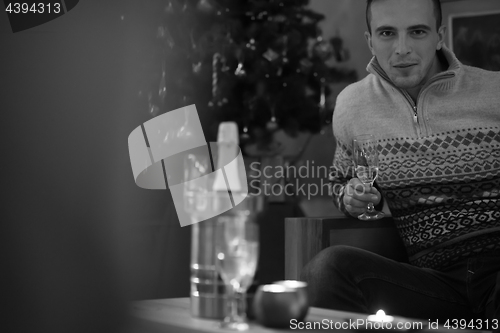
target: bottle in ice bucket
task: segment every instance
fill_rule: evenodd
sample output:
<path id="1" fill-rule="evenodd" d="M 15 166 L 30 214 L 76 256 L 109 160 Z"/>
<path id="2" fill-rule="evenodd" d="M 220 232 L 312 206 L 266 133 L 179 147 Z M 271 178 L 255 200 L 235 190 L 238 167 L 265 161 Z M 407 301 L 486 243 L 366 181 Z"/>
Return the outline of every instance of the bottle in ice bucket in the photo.
<path id="1" fill-rule="evenodd" d="M 185 188 L 186 203 L 185 210 L 199 221 L 201 216 L 209 216 L 213 217 L 191 225 L 192 230 L 191 249 L 191 261 L 190 265 L 191 273 L 190 281 L 191 286 L 190 297 L 192 315 L 201 318 L 222 319 L 226 316 L 227 302 L 225 294 L 225 286 L 217 269 L 216 246 L 216 227 L 218 222 L 233 219 L 246 219 L 251 222 L 262 208 L 261 198 L 254 196 L 246 196 L 246 192 L 240 191 L 247 188 L 245 176 L 241 174 L 241 167 L 244 172 L 244 165 L 238 165 L 235 159 L 239 153 L 238 140 L 238 128 L 234 122 L 225 122 L 220 124 L 219 129 L 217 143 L 209 145 L 216 171 L 224 167 L 226 180 L 221 172 L 210 173 L 211 165 L 209 156 L 201 156 L 189 155 L 185 160 L 185 171 L 191 179 L 198 177 L 199 181 L 190 183 L 190 188 Z M 228 194 L 226 181 L 230 184 L 231 195 L 236 206 L 216 216 L 214 212 L 226 210 L 223 207 L 233 207 Z"/>

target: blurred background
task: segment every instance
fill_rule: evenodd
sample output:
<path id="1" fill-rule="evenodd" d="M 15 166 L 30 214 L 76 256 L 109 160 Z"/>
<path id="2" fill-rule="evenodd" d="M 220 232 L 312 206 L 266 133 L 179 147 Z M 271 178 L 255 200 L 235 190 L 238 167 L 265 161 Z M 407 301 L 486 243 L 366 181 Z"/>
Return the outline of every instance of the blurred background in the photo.
<path id="1" fill-rule="evenodd" d="M 301 36 L 308 36 L 308 53 L 300 55 L 300 48 L 273 47 L 272 41 L 249 37 L 265 59 L 265 70 L 254 67 L 248 58 L 256 55 L 251 46 L 244 50 L 226 49 L 216 63 L 209 48 L 205 49 L 203 58 L 190 58 L 194 79 L 168 74 L 183 67 L 179 62 L 164 62 L 181 43 L 192 42 L 196 32 L 185 30 L 175 33 L 169 30 L 175 25 L 197 22 L 209 30 L 219 21 L 217 1 L 115 0 L 81 0 L 77 7 L 61 17 L 38 27 L 12 34 L 6 13 L 0 14 L 0 91 L 2 150 L 2 295 L 6 332 L 119 332 L 126 326 L 127 301 L 132 300 L 189 296 L 190 228 L 179 225 L 169 191 L 144 190 L 134 184 L 126 139 L 133 129 L 157 115 L 184 105 L 196 103 L 208 141 L 214 141 L 218 122 L 231 119 L 239 123 L 248 161 L 258 161 L 266 165 L 305 165 L 309 162 L 328 167 L 335 151 L 329 122 L 337 94 L 348 84 L 366 76 L 365 68 L 371 56 L 363 36 L 365 29 L 365 0 L 326 0 L 292 1 L 297 5 L 321 16 L 312 15 L 307 22 L 314 30 L 300 30 Z M 325 192 L 311 197 L 269 197 L 261 225 L 263 231 L 259 282 L 280 279 L 284 265 L 283 218 L 289 216 L 337 215 Z M 247 86 L 257 85 L 259 79 L 251 73 L 274 73 L 276 83 L 290 78 L 290 87 L 301 83 L 286 75 L 286 55 L 298 64 L 293 70 L 303 70 L 317 79 L 302 82 L 310 88 L 305 98 L 311 103 L 288 114 L 283 101 L 270 103 L 278 94 L 266 97 L 254 89 L 248 97 L 239 91 L 236 99 L 229 85 L 240 75 Z M 498 0 L 443 1 L 445 18 L 457 12 L 500 10 Z M 283 0 L 283 14 L 273 13 L 277 21 L 285 25 L 299 14 Z M 221 46 L 233 37 L 216 31 L 208 42 Z M 256 1 L 250 3 L 257 17 L 268 2 Z M 204 88 L 200 96 L 183 92 L 195 89 L 191 79 Z M 322 175 L 299 180 L 321 185 Z M 186 3 L 195 5 L 184 8 L 185 17 L 176 14 Z M 181 5 L 171 9 L 176 15 L 169 16 L 169 3 Z M 257 25 L 253 30 L 257 37 L 264 29 Z M 293 125 L 285 122 L 290 118 L 298 119 Z M 303 116 L 310 120 L 309 125 L 304 127 Z M 291 183 L 293 179 L 276 179 Z M 214 63 L 218 77 L 213 75 Z"/>

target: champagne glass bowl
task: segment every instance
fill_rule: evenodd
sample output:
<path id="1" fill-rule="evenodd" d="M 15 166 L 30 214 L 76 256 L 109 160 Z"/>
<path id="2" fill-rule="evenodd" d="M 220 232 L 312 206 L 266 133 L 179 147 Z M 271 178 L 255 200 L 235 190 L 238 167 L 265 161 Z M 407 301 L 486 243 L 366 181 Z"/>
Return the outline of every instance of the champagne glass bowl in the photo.
<path id="1" fill-rule="evenodd" d="M 353 142 L 353 160 L 357 177 L 364 185 L 368 184 L 371 188 L 378 175 L 379 170 L 378 153 L 374 136 L 370 134 L 365 134 L 354 137 Z M 372 202 L 369 202 L 366 211 L 362 214 L 358 216 L 358 219 L 363 220 L 376 220 L 382 218 L 385 214 L 382 212 L 376 211 Z"/>

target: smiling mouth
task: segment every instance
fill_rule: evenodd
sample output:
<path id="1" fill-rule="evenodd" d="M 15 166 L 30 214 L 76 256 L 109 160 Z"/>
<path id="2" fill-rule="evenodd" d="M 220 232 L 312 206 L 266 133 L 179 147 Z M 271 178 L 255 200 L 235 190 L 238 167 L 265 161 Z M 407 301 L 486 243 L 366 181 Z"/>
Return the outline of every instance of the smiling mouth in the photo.
<path id="1" fill-rule="evenodd" d="M 397 64 L 392 67 L 399 68 L 407 68 L 417 65 L 413 63 L 409 64 Z"/>

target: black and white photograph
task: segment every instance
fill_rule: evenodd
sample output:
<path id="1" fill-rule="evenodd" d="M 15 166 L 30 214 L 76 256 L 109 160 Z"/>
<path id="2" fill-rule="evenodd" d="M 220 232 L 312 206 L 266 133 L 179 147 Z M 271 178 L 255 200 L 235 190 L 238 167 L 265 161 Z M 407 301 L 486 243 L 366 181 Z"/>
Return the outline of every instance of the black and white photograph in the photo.
<path id="1" fill-rule="evenodd" d="M 500 0 L 64 0 L 2 1 L 0 17 L 0 98 L 2 146 L 2 295 L 4 311 L 0 331 L 10 333 L 211 333 L 228 332 L 271 333 L 300 331 L 500 332 Z"/>

